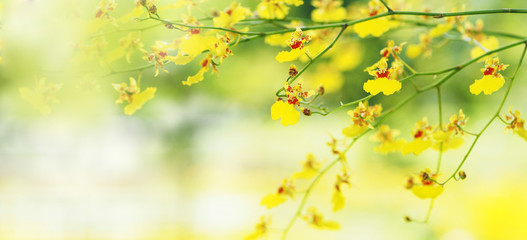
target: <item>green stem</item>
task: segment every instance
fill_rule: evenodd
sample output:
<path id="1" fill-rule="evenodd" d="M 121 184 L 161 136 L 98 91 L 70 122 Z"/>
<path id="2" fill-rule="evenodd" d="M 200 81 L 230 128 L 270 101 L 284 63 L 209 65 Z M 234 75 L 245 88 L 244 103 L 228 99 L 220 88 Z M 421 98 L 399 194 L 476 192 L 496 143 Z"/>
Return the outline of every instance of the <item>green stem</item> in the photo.
<path id="1" fill-rule="evenodd" d="M 424 223 L 428 223 L 429 219 L 430 219 L 431 213 L 433 209 L 435 200 L 435 198 L 434 198 L 430 200 L 430 203 L 428 211 L 426 217 L 424 221 Z"/>
<path id="2" fill-rule="evenodd" d="M 477 134 L 467 131 L 464 129 L 459 125 L 456 126 L 460 129 L 462 130 L 460 131 L 464 131 L 463 132 L 473 136 L 477 136 L 479 134 Z"/>
<path id="3" fill-rule="evenodd" d="M 380 2 L 384 5 L 388 12 L 393 12 L 393 10 L 386 4 L 385 0 L 380 0 Z"/>
<path id="4" fill-rule="evenodd" d="M 440 143 L 439 151 L 438 155 L 438 159 L 436 167 L 436 173 L 439 173 L 440 171 L 442 161 L 443 149 L 443 143 Z"/>
<path id="5" fill-rule="evenodd" d="M 503 108 L 504 104 L 507 99 L 517 74 L 522 64 L 527 48 L 527 42 L 521 42 L 525 44 L 524 48 L 517 67 L 511 79 L 510 83 L 504 96 L 496 112 L 483 128 L 477 135 L 469 149 L 456 169 L 441 185 L 443 185 L 450 181 L 459 171 L 466 161 L 468 157 L 472 151 L 476 143 L 485 131 L 495 119 L 499 117 L 500 112 Z"/>
<path id="6" fill-rule="evenodd" d="M 339 156 L 321 170 L 311 183 L 307 189 L 303 197 L 297 210 L 292 218 L 282 233 L 281 238 L 283 240 L 285 240 L 290 230 L 302 212 L 312 191 L 318 182 L 325 174 L 328 171 L 337 163 L 342 160 Z M 362 135 L 353 140 L 346 148 L 341 154 L 345 154 Z"/>
<path id="7" fill-rule="evenodd" d="M 332 168 L 335 164 L 341 160 L 339 156 L 331 162 L 319 172 L 319 173 L 315 178 L 306 191 L 306 192 L 295 214 L 289 222 L 282 234 L 281 239 L 284 240 L 286 239 L 288 233 L 299 216 L 300 216 L 310 194 L 316 184 L 323 175 Z M 390 109 L 384 112 L 382 118 L 377 121 L 374 125 L 374 128 L 381 124 L 392 114 L 405 105 L 421 93 L 417 92 L 411 96 L 401 102 L 397 105 Z M 354 138 L 350 144 L 342 151 L 342 154 L 346 154 L 350 150 L 354 143 L 358 141 L 362 137 L 371 131 L 373 129 L 369 129 L 360 135 Z"/>
<path id="8" fill-rule="evenodd" d="M 96 34 L 90 36 L 91 38 L 95 38 L 101 36 L 107 35 L 124 32 L 142 31 L 150 29 L 157 27 L 162 26 L 162 24 L 155 24 L 153 25 L 141 28 L 122 29 L 118 29 L 114 31 L 108 32 L 104 32 Z"/>
<path id="9" fill-rule="evenodd" d="M 500 122 L 502 122 L 506 125 L 507 125 L 511 124 L 508 122 L 500 116 L 498 114 L 498 119 L 502 121 Z"/>
<path id="10" fill-rule="evenodd" d="M 478 57 L 468 61 L 461 65 L 434 72 L 424 72 L 420 73 L 418 72 L 414 74 L 410 75 L 405 78 L 400 80 L 402 82 L 413 78 L 417 76 L 434 75 L 439 75 L 445 73 L 450 73 L 438 81 L 432 84 L 421 89 L 417 89 L 417 92 L 423 92 L 439 87 L 454 75 L 458 72 L 471 64 L 476 62 L 480 59 L 491 54 L 505 50 L 519 45 L 525 43 L 527 39 L 523 39 L 523 40 L 512 43 L 488 52 Z M 368 100 L 375 95 L 369 95 L 363 98 L 346 103 L 342 103 L 339 107 L 320 115 L 327 115 L 332 113 L 343 108 L 357 104 L 360 102 Z M 282 88 L 276 92 L 279 94 L 284 89 Z"/>
<path id="11" fill-rule="evenodd" d="M 418 72 L 416 71 L 404 61 L 400 58 L 399 57 L 399 61 L 409 70 L 411 70 L 409 71 L 413 74 L 415 74 Z"/>
<path id="12" fill-rule="evenodd" d="M 523 44 L 527 41 L 527 39 L 523 39 L 520 41 L 518 41 L 501 47 L 488 52 L 479 56 L 461 65 L 460 65 L 450 69 L 455 70 L 452 72 L 447 76 L 448 78 L 444 78 L 435 83 L 432 84 L 422 89 L 425 91 L 435 87 L 441 85 L 449 79 L 449 77 L 455 74 L 464 68 L 475 62 L 479 61 L 478 60 L 495 53 L 514 47 Z"/>
<path id="13" fill-rule="evenodd" d="M 393 15 L 416 15 L 441 17 L 483 14 L 506 13 L 527 13 L 527 9 L 495 9 L 493 10 L 467 11 L 462 12 L 440 13 L 413 12 L 405 11 L 397 11 L 389 12 L 351 21 L 317 25 L 304 27 L 302 30 L 311 30 L 331 28 L 342 27 L 343 25 L 348 26 L 378 18 Z M 218 30 L 236 33 L 242 35 L 248 35 L 249 37 L 240 40 L 239 42 L 244 42 L 269 35 L 280 34 L 297 31 L 293 28 L 292 28 L 275 31 L 265 32 L 242 32 L 232 29 L 209 26 L 195 26 L 183 24 L 176 21 L 171 21 L 152 16 L 149 16 L 149 19 L 184 27 L 191 28 L 207 29 Z M 508 45 L 488 52 L 478 58 L 474 59 L 473 62 L 478 61 L 481 57 L 486 56 L 517 45 L 524 41 L 525 37 L 523 40 L 512 45 Z M 134 69 L 119 71 L 113 71 L 105 76 L 126 72 L 139 71 L 155 66 L 155 64 L 150 64 L 145 66 L 146 68 L 141 67 Z M 449 72 L 460 67 L 459 66 L 440 71 L 435 73 L 416 73 L 416 75 L 434 75 Z M 508 37 L 517 38 L 523 38 L 520 36 L 508 34 Z"/>
<path id="14" fill-rule="evenodd" d="M 405 11 L 388 11 L 388 12 L 350 21 L 330 23 L 303 27 L 302 30 L 312 30 L 341 27 L 344 23 L 349 26 L 359 23 L 387 16 L 403 15 L 426 16 L 430 16 L 436 18 L 459 16 L 489 14 L 510 13 L 527 13 L 527 9 L 500 9 L 480 10 L 442 13 L 438 12 L 427 12 Z M 242 32 L 237 30 L 226 28 L 210 26 L 196 26 L 184 24 L 164 19 L 158 17 L 150 16 L 151 19 L 175 25 L 192 29 L 206 29 L 224 31 L 244 35 L 255 35 L 266 36 L 291 32 L 293 32 L 297 29 L 292 28 L 274 31 L 264 32 Z"/>
<path id="15" fill-rule="evenodd" d="M 307 70 L 312 63 L 318 59 L 323 55 L 330 49 L 332 48 L 339 38 L 340 38 L 347 27 L 347 25 L 343 24 L 345 25 L 342 25 L 340 30 L 339 32 L 332 42 L 322 51 L 316 56 L 309 61 L 294 77 L 288 78 L 290 80 L 286 81 L 290 84 L 293 83 L 299 76 Z M 286 88 L 282 87 L 276 93 L 277 96 Z"/>
<path id="16" fill-rule="evenodd" d="M 479 32 L 474 32 L 477 33 L 482 33 L 487 35 L 491 35 L 509 38 L 518 39 L 522 39 L 526 38 L 525 36 L 521 36 L 519 35 L 501 32 L 489 30 L 482 30 Z M 417 26 L 432 27 L 436 27 L 437 25 L 438 24 L 428 23 L 422 21 L 407 19 L 397 19 L 395 20 L 399 22 L 412 24 Z M 457 33 L 457 28 L 454 28 L 449 31 L 456 31 Z"/>
<path id="17" fill-rule="evenodd" d="M 444 129 L 443 128 L 442 119 L 443 119 L 442 114 L 442 103 L 441 96 L 440 85 L 436 86 L 437 91 L 438 103 L 438 110 L 439 126 L 440 130 Z"/>

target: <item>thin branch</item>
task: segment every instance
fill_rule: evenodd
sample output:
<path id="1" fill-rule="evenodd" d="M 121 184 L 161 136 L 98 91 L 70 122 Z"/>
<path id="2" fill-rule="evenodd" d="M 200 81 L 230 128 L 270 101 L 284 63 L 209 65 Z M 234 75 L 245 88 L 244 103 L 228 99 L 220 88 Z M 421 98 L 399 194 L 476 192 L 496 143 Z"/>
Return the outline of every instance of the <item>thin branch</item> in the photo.
<path id="1" fill-rule="evenodd" d="M 517 74 L 522 64 L 527 48 L 527 42 L 523 42 L 525 45 L 521 56 L 517 67 L 512 77 L 506 92 L 496 112 L 483 128 L 477 135 L 469 149 L 456 169 L 449 178 L 448 178 L 440 185 L 443 185 L 450 181 L 459 171 L 466 161 L 473 149 L 478 140 L 486 129 L 487 129 L 494 120 L 499 117 L 500 112 L 503 107 L 505 102 L 507 99 Z"/>
<path id="2" fill-rule="evenodd" d="M 311 64 L 322 56 L 334 46 L 334 45 L 341 36 L 348 26 L 344 24 L 345 25 L 342 25 L 340 30 L 339 32 L 332 42 L 322 51 L 316 56 L 309 61 L 294 77 L 288 78 L 290 80 L 287 80 L 288 84 L 290 84 L 294 82 L 299 76 L 307 70 Z M 284 87 L 281 87 L 276 93 L 277 97 L 284 89 Z"/>
<path id="3" fill-rule="evenodd" d="M 386 4 L 385 0 L 380 0 L 380 2 L 384 5 L 388 12 L 393 12 L 393 10 Z"/>

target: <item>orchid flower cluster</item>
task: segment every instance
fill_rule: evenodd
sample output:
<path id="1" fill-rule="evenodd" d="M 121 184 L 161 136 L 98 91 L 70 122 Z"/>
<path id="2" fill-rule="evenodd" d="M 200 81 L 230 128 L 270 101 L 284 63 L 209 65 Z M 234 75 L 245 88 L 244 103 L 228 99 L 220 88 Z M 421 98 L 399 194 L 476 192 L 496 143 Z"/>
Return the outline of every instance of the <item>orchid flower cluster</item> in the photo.
<path id="1" fill-rule="evenodd" d="M 344 227 L 307 202 L 313 188 L 329 169 L 340 167 L 331 186 L 332 194 L 326 198 L 334 213 L 345 208 L 353 177 L 346 155 L 355 143 L 366 135 L 377 144 L 372 150 L 380 154 L 420 155 L 426 151 L 437 151 L 439 158 L 436 169 L 417 169 L 407 177 L 401 185 L 418 198 L 432 202 L 446 191 L 451 180 L 463 180 L 468 176 L 462 169 L 478 139 L 495 119 L 503 121 L 505 131 L 510 131 L 527 141 L 527 131 L 519 110 L 511 108 L 506 115 L 502 111 L 525 54 L 525 46 L 518 63 L 501 63 L 499 56 L 503 50 L 525 45 L 526 37 L 487 31 L 482 20 L 469 21 L 469 15 L 513 12 L 527 13 L 525 9 L 466 11 L 464 6 L 448 12 L 438 13 L 425 9 L 410 12 L 409 4 L 399 0 L 388 1 L 372 0 L 363 4 L 345 6 L 343 0 L 313 0 L 311 18 L 294 17 L 290 14 L 306 3 L 302 0 L 260 0 L 253 9 L 244 5 L 249 3 L 235 1 L 221 10 L 214 10 L 200 18 L 202 0 L 179 0 L 164 6 L 153 0 L 137 0 L 131 11 L 125 15 L 118 17 L 115 11 L 126 1 L 101 0 L 95 8 L 89 27 L 90 38 L 78 44 L 78 54 L 95 55 L 108 68 L 109 74 L 124 73 L 130 74 L 121 83 L 108 83 L 107 87 L 115 89 L 116 104 L 124 104 L 124 114 L 131 115 L 146 107 L 162 89 L 154 87 L 152 81 L 146 80 L 144 70 L 153 69 L 152 77 L 168 73 L 168 65 L 191 66 L 193 73 L 178 80 L 185 88 L 209 82 L 211 75 L 221 79 L 222 63 L 236 57 L 238 44 L 263 38 L 262 42 L 275 48 L 273 64 L 285 64 L 283 78 L 263 83 L 276 85 L 276 94 L 271 93 L 267 117 L 277 125 L 283 125 L 285 134 L 300 121 L 307 121 L 315 115 L 322 117 L 347 108 L 349 117 L 343 120 L 338 137 L 332 137 L 328 144 L 333 161 L 325 161 L 311 153 L 307 154 L 298 171 L 283 179 L 261 199 L 260 204 L 267 209 L 276 208 L 286 202 L 301 199 L 297 210 L 281 233 L 284 240 L 298 218 L 302 219 L 311 227 L 322 230 L 337 230 Z M 456 79 L 456 84 L 465 91 L 480 99 L 503 93 L 499 107 L 483 129 L 474 133 L 462 108 L 452 113 L 447 124 L 443 123 L 441 89 L 454 75 L 469 66 L 481 67 L 481 72 L 473 71 L 470 79 Z M 421 120 L 415 122 L 413 129 L 402 129 L 397 125 L 384 123 L 389 117 L 419 95 L 436 91 L 439 117 L 437 121 L 416 113 Z M 425 62 L 442 45 L 454 38 L 463 42 L 467 49 L 467 61 L 449 68 L 432 72 L 415 71 L 412 59 L 420 58 Z M 19 87 L 20 96 L 42 114 L 51 114 L 52 106 L 60 102 L 57 96 L 63 85 L 43 78 L 35 78 L 35 87 Z M 105 36 L 106 30 L 137 22 L 152 22 L 177 34 L 171 39 L 158 39 L 148 46 L 142 29 L 124 34 L 114 50 L 108 50 Z M 353 96 L 356 100 L 344 103 L 333 109 L 323 102 L 324 97 L 339 91 L 345 86 L 345 75 L 359 66 L 365 66 L 353 78 L 363 96 Z M 414 39 L 410 38 L 401 43 L 389 39 L 383 49 L 366 48 L 365 39 L 391 36 L 390 32 L 417 25 L 426 26 L 427 30 Z M 457 150 L 471 140 L 471 146 L 453 173 L 442 173 L 440 167 L 442 153 Z M 246 239 L 264 239 L 272 228 L 271 215 L 262 216 Z M 129 63 L 132 54 L 139 54 L 146 65 L 120 72 L 111 67 L 118 61 L 123 60 Z M 381 56 L 372 61 L 363 59 L 364 51 L 379 52 Z M 413 80 L 430 75 L 436 81 L 428 86 Z M 299 191 L 297 185 L 302 181 L 311 183 L 307 191 Z M 500 44 L 499 38 L 513 38 L 517 41 L 507 45 Z M 394 105 L 391 97 L 408 97 Z M 179 16 L 165 14 L 172 10 L 185 12 Z M 511 71 L 509 65 L 517 70 Z"/>

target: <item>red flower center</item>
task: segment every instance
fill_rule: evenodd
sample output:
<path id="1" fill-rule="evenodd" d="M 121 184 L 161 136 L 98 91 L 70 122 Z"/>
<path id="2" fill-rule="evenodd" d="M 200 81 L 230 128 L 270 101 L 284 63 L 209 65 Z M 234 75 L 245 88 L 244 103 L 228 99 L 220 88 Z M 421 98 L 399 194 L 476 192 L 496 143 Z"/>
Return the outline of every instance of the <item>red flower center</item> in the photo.
<path id="1" fill-rule="evenodd" d="M 491 67 L 487 67 L 483 73 L 485 75 L 492 75 L 495 71 L 495 69 Z"/>

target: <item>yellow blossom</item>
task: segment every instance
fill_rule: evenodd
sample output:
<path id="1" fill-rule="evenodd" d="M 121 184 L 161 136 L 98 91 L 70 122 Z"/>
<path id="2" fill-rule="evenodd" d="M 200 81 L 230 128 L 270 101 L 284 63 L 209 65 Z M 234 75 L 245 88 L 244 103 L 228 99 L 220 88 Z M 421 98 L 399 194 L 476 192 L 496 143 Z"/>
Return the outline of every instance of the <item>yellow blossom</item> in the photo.
<path id="1" fill-rule="evenodd" d="M 450 131 L 455 131 L 455 134 L 458 134 L 463 135 L 464 133 L 461 128 L 462 127 L 464 127 L 469 118 L 465 116 L 461 108 L 459 111 L 459 114 L 455 114 L 453 115 L 449 118 L 449 122 L 447 126 L 447 130 Z"/>
<path id="2" fill-rule="evenodd" d="M 444 190 L 442 186 L 435 184 L 437 185 L 426 185 L 414 186 L 412 189 L 412 193 L 418 197 L 422 199 L 431 198 L 435 198 L 440 195 L 443 191 Z"/>
<path id="3" fill-rule="evenodd" d="M 334 212 L 338 211 L 344 208 L 345 204 L 345 199 L 346 199 L 342 192 L 343 191 L 334 190 L 333 195 L 332 193 L 331 203 L 333 204 L 333 208 L 332 208 Z"/>
<path id="4" fill-rule="evenodd" d="M 333 193 L 331 201 L 333 205 L 333 208 L 332 208 L 334 212 L 338 211 L 344 208 L 345 204 L 345 198 L 342 192 L 343 191 L 342 186 L 342 185 L 346 185 L 351 188 L 351 184 L 349 181 L 350 176 L 347 171 L 343 171 L 343 172 L 339 174 L 336 176 L 337 180 L 334 186 L 334 193 Z"/>
<path id="5" fill-rule="evenodd" d="M 288 33 L 284 33 L 286 34 L 276 34 L 268 36 L 266 36 L 264 40 L 265 42 L 266 43 L 272 46 L 279 46 L 284 47 L 288 46 L 288 41 L 290 38 L 290 34 Z"/>
<path id="6" fill-rule="evenodd" d="M 342 132 L 343 135 L 349 137 L 354 137 L 359 135 L 365 132 L 368 128 L 368 126 L 364 125 L 362 126 L 353 124 L 343 129 Z"/>
<path id="7" fill-rule="evenodd" d="M 164 67 L 166 61 L 181 61 L 180 56 L 176 57 L 170 56 L 168 51 L 176 48 L 176 43 L 167 43 L 159 41 L 156 41 L 155 45 L 151 46 L 151 54 L 140 48 L 138 49 L 146 55 L 142 58 L 152 62 L 152 60 L 155 64 L 155 76 L 159 75 L 159 70 L 167 72 Z M 191 57 L 186 63 L 194 58 L 194 56 Z"/>
<path id="8" fill-rule="evenodd" d="M 316 0 L 311 3 L 315 8 L 311 14 L 313 21 L 320 22 L 332 22 L 344 20 L 346 18 L 347 12 L 345 8 L 341 6 L 343 2 L 339 0 Z"/>
<path id="9" fill-rule="evenodd" d="M 124 109 L 124 113 L 128 115 L 134 114 L 137 110 L 141 109 L 144 104 L 148 101 L 154 97 L 156 90 L 154 87 L 150 87 L 145 90 L 141 92 L 139 86 L 137 86 L 136 80 L 130 76 L 130 86 L 125 83 L 117 84 L 113 84 L 114 89 L 120 93 L 120 95 L 116 103 L 122 103 L 125 101 L 129 102 Z"/>
<path id="10" fill-rule="evenodd" d="M 375 80 L 369 80 L 363 85 L 363 89 L 370 94 L 375 95 L 381 92 L 385 95 L 390 95 L 401 89 L 402 84 L 399 81 L 391 78 L 391 73 L 398 70 L 393 67 L 393 63 L 391 68 L 387 68 L 386 58 L 383 57 L 379 62 L 370 67 L 365 70 L 369 72 L 369 74 L 375 77 Z M 373 68 L 378 68 L 375 71 L 371 70 Z"/>
<path id="11" fill-rule="evenodd" d="M 441 36 L 446 33 L 452 29 L 452 24 L 448 24 L 449 23 L 445 24 L 438 24 L 437 26 L 430 30 L 429 34 L 430 38 L 433 38 Z"/>
<path id="12" fill-rule="evenodd" d="M 330 43 L 332 39 L 330 38 L 335 30 L 325 29 L 320 30 L 314 30 L 306 31 L 305 34 L 309 39 L 309 45 L 304 47 L 306 48 L 305 53 L 307 54 L 300 55 L 299 60 L 303 62 L 307 62 L 311 60 L 310 57 L 316 56 L 320 54 Z M 330 57 L 328 55 L 324 57 Z M 330 51 L 331 52 L 334 50 Z"/>
<path id="13" fill-rule="evenodd" d="M 267 234 L 269 230 L 269 226 L 271 223 L 271 219 L 272 218 L 263 216 L 259 219 L 261 220 L 255 225 L 255 228 L 254 232 L 244 238 L 244 240 L 255 240 L 259 239 L 263 237 L 263 238 L 267 237 Z"/>
<path id="14" fill-rule="evenodd" d="M 298 27 L 297 27 L 296 31 L 292 33 L 291 32 L 291 37 L 288 41 L 288 44 L 291 49 L 288 53 L 288 51 L 283 51 L 278 54 L 275 59 L 280 63 L 285 62 L 293 61 L 297 59 L 301 55 L 306 52 L 306 49 L 304 48 L 304 44 L 310 41 L 311 37 L 310 35 L 304 35 L 303 31 Z"/>
<path id="15" fill-rule="evenodd" d="M 485 38 L 479 42 L 487 51 L 490 51 L 498 48 L 499 46 L 499 42 L 497 38 L 493 36 L 492 36 Z M 471 58 L 475 58 L 480 56 L 486 53 L 480 46 L 475 46 L 470 52 L 470 54 Z"/>
<path id="16" fill-rule="evenodd" d="M 281 100 L 277 100 L 273 105 L 271 108 L 271 116 L 273 120 L 281 119 L 280 123 L 284 126 L 293 125 L 297 123 L 299 119 L 300 114 L 294 107 L 294 105 L 288 104 L 284 102 Z"/>
<path id="17" fill-rule="evenodd" d="M 438 127 L 432 135 L 433 140 L 435 141 L 432 147 L 436 150 L 440 150 L 443 152 L 453 149 L 457 149 L 464 143 L 464 139 L 461 137 L 465 134 L 461 128 L 465 125 L 468 120 L 460 108 L 459 115 L 455 114 L 450 117 L 449 122 L 446 127 L 442 128 Z"/>
<path id="18" fill-rule="evenodd" d="M 355 31 L 360 36 L 358 37 L 364 38 L 369 35 L 376 37 L 380 36 L 391 28 L 395 24 L 385 18 L 376 18 L 374 19 L 363 22 L 358 23 L 353 26 Z M 370 0 L 368 4 L 368 8 L 365 8 L 361 10 L 364 17 L 369 15 L 370 17 L 378 15 L 384 7 L 379 0 Z"/>
<path id="19" fill-rule="evenodd" d="M 456 149 L 463 145 L 464 141 L 464 139 L 458 136 L 455 136 L 453 131 L 449 131 L 437 130 L 432 136 L 435 141 L 432 147 L 436 150 L 440 150 L 443 152 L 453 149 L 451 150 Z"/>
<path id="20" fill-rule="evenodd" d="M 126 23 L 131 21 L 143 14 L 144 10 L 143 6 L 138 2 L 136 3 L 136 7 L 132 9 L 132 11 L 127 14 L 124 15 L 118 19 L 118 22 L 122 23 Z"/>
<path id="21" fill-rule="evenodd" d="M 305 78 L 310 80 L 308 82 L 312 88 L 317 88 L 323 86 L 326 93 L 332 93 L 337 91 L 341 89 L 343 85 L 344 81 L 344 77 L 341 71 L 337 69 L 331 64 L 321 64 L 317 66 L 315 71 L 310 76 Z"/>
<path id="22" fill-rule="evenodd" d="M 354 41 L 348 41 L 344 40 L 343 42 L 340 41 L 335 44 L 334 50 L 327 53 L 331 58 L 330 65 L 334 66 L 337 69 L 341 71 L 346 71 L 351 70 L 361 63 L 363 52 L 363 48 L 358 42 Z"/>
<path id="23" fill-rule="evenodd" d="M 433 199 L 439 196 L 443 191 L 443 187 L 435 182 L 433 182 L 437 180 L 438 174 L 431 174 L 429 169 L 426 169 L 417 176 L 410 177 L 406 187 L 411 190 L 414 195 L 422 199 L 429 199 L 427 198 Z"/>
<path id="24" fill-rule="evenodd" d="M 213 18 L 214 26 L 217 27 L 229 28 L 233 28 L 235 24 L 244 19 L 251 14 L 249 9 L 247 8 L 242 7 L 240 3 L 234 2 L 230 5 L 230 7 L 225 10 L 220 12 L 218 17 Z"/>
<path id="25" fill-rule="evenodd" d="M 199 34 L 193 34 L 183 39 L 179 46 L 179 50 L 187 55 L 194 56 L 196 56 L 204 51 L 209 49 L 217 40 L 215 37 L 211 36 L 203 36 Z"/>
<path id="26" fill-rule="evenodd" d="M 358 106 L 353 110 L 348 111 L 348 113 L 352 118 L 353 123 L 348 127 L 347 127 L 342 130 L 342 134 L 348 137 L 354 137 L 359 135 L 366 131 L 369 128 L 373 129 L 373 125 L 371 124 L 375 119 L 375 118 L 379 116 L 382 109 L 381 105 L 377 105 L 369 107 L 367 101 L 366 104 L 360 102 Z"/>
<path id="27" fill-rule="evenodd" d="M 387 46 L 380 51 L 380 56 L 381 54 L 382 58 L 387 58 L 390 56 L 397 60 L 399 57 L 398 55 L 402 52 L 403 46 L 407 43 L 405 42 L 404 42 L 398 45 L 395 45 L 395 43 L 393 40 L 389 40 L 388 42 L 387 40 Z"/>
<path id="28" fill-rule="evenodd" d="M 289 7 L 287 5 L 299 6 L 303 4 L 303 0 L 263 0 L 256 6 L 256 11 L 260 18 L 269 19 L 282 19 L 286 17 L 289 11 Z"/>
<path id="29" fill-rule="evenodd" d="M 186 81 L 182 81 L 182 84 L 185 85 L 190 86 L 203 80 L 204 78 L 204 73 L 208 72 L 212 68 L 212 72 L 216 72 L 217 73 L 218 71 L 216 67 L 212 61 L 212 54 L 208 54 L 207 57 L 200 62 L 201 69 L 198 72 L 198 73 L 192 76 L 188 76 Z"/>
<path id="30" fill-rule="evenodd" d="M 121 57 L 125 56 L 127 62 L 131 64 L 131 62 L 130 58 L 132 54 L 134 49 L 141 49 L 142 51 L 143 44 L 141 40 L 141 35 L 136 32 L 132 32 L 127 35 L 127 36 L 122 38 L 119 40 L 120 46 L 112 51 L 106 56 L 106 60 L 107 62 L 111 62 L 121 58 Z"/>
<path id="31" fill-rule="evenodd" d="M 115 10 L 116 6 L 115 0 L 101 0 L 98 4 L 98 5 L 95 11 L 95 18 L 110 18 L 109 12 L 113 12 Z"/>
<path id="32" fill-rule="evenodd" d="M 389 20 L 382 18 L 377 18 L 371 20 L 355 24 L 354 27 L 355 33 L 356 31 L 359 36 L 359 37 L 364 38 L 370 35 L 377 37 L 381 36 L 384 33 L 390 29 L 390 24 L 391 24 Z"/>
<path id="33" fill-rule="evenodd" d="M 289 51 L 282 51 L 274 58 L 280 63 L 293 61 L 297 59 L 303 54 L 305 53 L 305 49 L 293 49 Z"/>
<path id="34" fill-rule="evenodd" d="M 288 85 L 286 81 L 284 88 L 287 97 L 287 101 L 283 102 L 280 98 L 271 106 L 271 116 L 273 120 L 281 119 L 281 124 L 284 126 L 293 125 L 297 123 L 299 119 L 300 114 L 296 111 L 295 106 L 298 106 L 300 109 L 300 102 L 304 99 L 310 97 L 315 94 L 312 90 L 308 92 L 302 90 L 302 80 L 297 85 L 293 87 Z"/>
<path id="35" fill-rule="evenodd" d="M 306 159 L 302 164 L 303 167 L 302 171 L 293 174 L 292 179 L 309 179 L 315 176 L 319 173 L 319 171 L 321 168 L 321 163 L 317 160 L 313 154 L 309 153 L 306 157 Z"/>
<path id="36" fill-rule="evenodd" d="M 18 89 L 23 99 L 28 102 L 43 115 L 47 115 L 51 113 L 51 109 L 50 104 L 53 103 L 60 103 L 56 96 L 57 92 L 62 88 L 63 84 L 47 83 L 44 77 L 37 80 L 35 76 L 36 85 L 36 89 L 32 89 L 24 87 Z"/>
<path id="37" fill-rule="evenodd" d="M 295 189 L 292 181 L 287 179 L 286 178 L 278 189 L 276 193 L 272 193 L 267 195 L 261 200 L 260 205 L 263 205 L 267 207 L 267 209 L 270 209 L 277 206 L 286 201 L 288 197 L 293 199 Z"/>
<path id="38" fill-rule="evenodd" d="M 498 90 L 502 87 L 505 81 L 505 80 L 502 76 L 498 77 L 495 77 L 491 75 L 485 75 L 480 79 L 475 81 L 470 87 L 470 91 L 472 94 L 479 95 L 482 91 L 485 95 L 489 95 Z"/>
<path id="39" fill-rule="evenodd" d="M 308 209 L 306 214 L 301 217 L 312 227 L 322 230 L 339 230 L 340 228 L 340 224 L 334 221 L 332 221 L 324 220 L 324 216 L 320 213 L 319 213 L 315 207 L 312 207 Z"/>
<path id="40" fill-rule="evenodd" d="M 433 143 L 431 139 L 430 133 L 432 129 L 432 127 L 428 125 L 427 117 L 424 117 L 423 119 L 417 122 L 412 132 L 414 138 L 412 142 L 404 142 L 401 151 L 404 156 L 409 153 L 413 153 L 414 155 L 418 155 L 427 149 L 431 147 Z"/>
<path id="41" fill-rule="evenodd" d="M 271 116 L 273 120 L 281 119 L 280 123 L 284 126 L 293 125 L 297 123 L 299 119 L 300 114 L 294 107 L 294 105 L 289 104 L 280 100 L 278 100 L 272 105 L 271 110 Z"/>
<path id="42" fill-rule="evenodd" d="M 509 65 L 500 64 L 498 58 L 494 58 L 488 57 L 485 63 L 485 68 L 482 68 L 481 71 L 484 75 L 482 79 L 476 80 L 470 87 L 470 92 L 475 95 L 479 95 L 482 91 L 485 95 L 489 95 L 498 90 L 504 85 L 505 80 L 503 76 L 496 72 L 505 70 Z"/>
<path id="43" fill-rule="evenodd" d="M 115 18 L 114 18 L 109 14 L 115 10 L 116 6 L 115 0 L 101 0 L 98 4 L 96 9 L 94 13 L 94 19 L 89 23 L 88 28 L 89 33 L 94 33 L 96 32 L 108 23 L 115 23 Z"/>
<path id="44" fill-rule="evenodd" d="M 414 58 L 419 57 L 423 52 L 425 57 L 431 55 L 431 49 L 429 45 L 432 39 L 429 34 L 420 34 L 419 38 L 421 43 L 417 44 L 410 44 L 407 48 L 406 55 L 410 58 Z"/>
<path id="45" fill-rule="evenodd" d="M 400 132 L 397 130 L 392 130 L 386 125 L 380 125 L 375 135 L 372 135 L 371 140 L 382 143 L 374 149 L 374 150 L 383 154 L 386 154 L 392 152 L 400 151 L 400 150 L 404 143 L 404 140 L 400 139 L 395 139 L 395 137 L 399 135 Z"/>
<path id="46" fill-rule="evenodd" d="M 421 45 L 414 44 L 410 44 L 407 48 L 407 49 L 406 53 L 409 58 L 416 58 L 422 54 L 420 53 L 424 50 L 423 49 Z"/>
<path id="47" fill-rule="evenodd" d="M 509 110 L 509 114 L 511 115 L 505 115 L 505 120 L 510 122 L 506 127 L 506 131 L 509 130 L 513 130 L 513 133 L 517 134 L 525 140 L 527 141 L 527 131 L 525 128 L 525 120 L 520 117 L 521 116 L 520 112 L 516 109 L 513 113 L 512 110 L 512 105 Z"/>
<path id="48" fill-rule="evenodd" d="M 130 115 L 134 114 L 137 110 L 141 109 L 144 104 L 151 99 L 154 98 L 155 92 L 156 92 L 156 88 L 150 87 L 143 91 L 133 96 L 133 101 L 128 104 L 124 109 L 124 113 L 128 115 Z"/>

